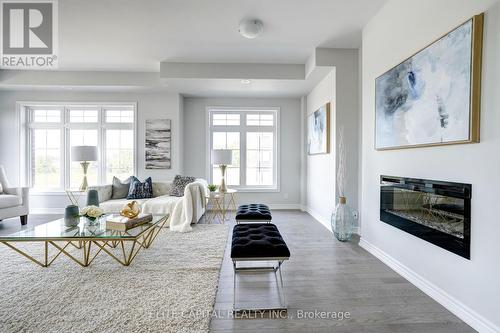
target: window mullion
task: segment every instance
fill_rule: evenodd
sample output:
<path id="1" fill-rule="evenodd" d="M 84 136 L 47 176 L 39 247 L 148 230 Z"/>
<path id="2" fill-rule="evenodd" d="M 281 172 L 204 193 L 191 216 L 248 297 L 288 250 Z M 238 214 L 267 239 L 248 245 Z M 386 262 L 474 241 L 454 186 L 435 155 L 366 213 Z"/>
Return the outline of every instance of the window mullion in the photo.
<path id="1" fill-rule="evenodd" d="M 33 150 L 34 150 L 32 137 L 33 139 L 33 130 L 32 128 L 28 128 L 26 132 L 27 136 L 26 141 L 27 139 L 27 149 L 28 149 L 26 161 L 28 174 L 26 175 L 27 179 L 27 184 L 29 187 L 33 187 L 34 183 L 33 182 L 33 161 L 32 163 L 33 155 Z"/>
<path id="2" fill-rule="evenodd" d="M 213 183 L 213 176 L 212 178 L 213 170 L 212 161 L 211 157 L 211 153 L 213 146 L 213 130 L 210 126 L 209 128 L 209 136 L 208 141 L 209 143 L 208 159 L 209 164 L 208 181 L 209 184 Z M 209 120 L 211 124 L 211 113 L 209 113 Z"/>
<path id="3" fill-rule="evenodd" d="M 61 134 L 60 150 L 61 164 L 62 165 L 60 174 L 61 180 L 61 185 L 63 189 L 68 189 L 70 186 L 70 153 L 70 147 L 68 119 L 69 117 L 68 110 L 65 106 L 62 110 L 62 122 L 60 126 Z"/>
<path id="4" fill-rule="evenodd" d="M 247 139 L 246 128 L 245 126 L 241 126 L 240 133 L 240 185 L 242 186 L 246 186 L 247 184 L 246 174 L 247 156 Z"/>
<path id="5" fill-rule="evenodd" d="M 262 132 L 259 128 L 258 141 L 258 166 L 257 164 L 258 169 L 257 173 L 259 178 L 259 184 L 262 185 L 263 178 L 262 177 L 261 160 L 262 150 L 261 152 L 262 147 L 261 146 Z"/>
<path id="6" fill-rule="evenodd" d="M 100 148 L 99 156 L 100 160 L 100 164 L 98 170 L 98 184 L 106 184 L 106 142 L 105 137 L 106 135 L 104 126 L 104 110 L 101 106 L 98 111 L 98 144 Z"/>

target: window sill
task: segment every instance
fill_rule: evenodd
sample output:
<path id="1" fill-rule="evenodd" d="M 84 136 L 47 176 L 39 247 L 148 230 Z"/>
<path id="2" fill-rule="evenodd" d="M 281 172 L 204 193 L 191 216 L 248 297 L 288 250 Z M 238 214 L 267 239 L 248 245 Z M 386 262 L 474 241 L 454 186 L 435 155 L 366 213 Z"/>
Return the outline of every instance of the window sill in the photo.
<path id="1" fill-rule="evenodd" d="M 47 190 L 45 191 L 30 191 L 30 196 L 66 196 L 67 194 L 67 192 L 63 190 Z M 81 193 L 75 192 L 74 195 L 79 196 L 77 195 L 81 195 L 85 194 L 83 192 Z"/>
<path id="2" fill-rule="evenodd" d="M 281 189 L 277 188 L 261 188 L 241 187 L 236 187 L 228 186 L 228 188 L 237 190 L 240 193 L 279 193 Z"/>

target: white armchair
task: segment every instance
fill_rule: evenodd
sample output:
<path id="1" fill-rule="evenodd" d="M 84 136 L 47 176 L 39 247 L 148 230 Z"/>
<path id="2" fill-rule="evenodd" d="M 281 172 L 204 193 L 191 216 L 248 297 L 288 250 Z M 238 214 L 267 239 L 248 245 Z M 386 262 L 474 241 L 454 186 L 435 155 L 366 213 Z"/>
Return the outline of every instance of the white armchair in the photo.
<path id="1" fill-rule="evenodd" d="M 7 179 L 4 168 L 1 164 L 0 166 L 0 220 L 19 216 L 22 225 L 26 225 L 28 221 L 29 207 L 29 188 L 25 187 L 21 188 L 20 187 L 16 188 L 12 187 Z"/>

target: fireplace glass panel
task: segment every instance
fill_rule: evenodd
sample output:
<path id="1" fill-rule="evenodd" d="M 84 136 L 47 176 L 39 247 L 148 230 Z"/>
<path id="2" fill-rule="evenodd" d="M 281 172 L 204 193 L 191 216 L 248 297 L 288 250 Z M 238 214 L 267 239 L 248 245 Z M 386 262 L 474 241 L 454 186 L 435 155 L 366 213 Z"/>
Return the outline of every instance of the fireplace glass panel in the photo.
<path id="1" fill-rule="evenodd" d="M 381 176 L 380 209 L 380 219 L 384 222 L 443 248 L 467 258 L 470 256 L 470 221 L 471 185 L 467 184 L 388 176 Z"/>

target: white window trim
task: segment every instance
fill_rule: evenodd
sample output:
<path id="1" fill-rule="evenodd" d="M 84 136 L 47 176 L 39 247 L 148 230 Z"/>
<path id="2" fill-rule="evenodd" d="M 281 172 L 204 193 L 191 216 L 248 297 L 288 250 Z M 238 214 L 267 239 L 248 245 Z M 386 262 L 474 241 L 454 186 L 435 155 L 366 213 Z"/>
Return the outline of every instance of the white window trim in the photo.
<path id="1" fill-rule="evenodd" d="M 25 186 L 32 187 L 31 170 L 31 161 L 28 146 L 30 131 L 26 130 L 29 119 L 29 107 L 59 107 L 65 110 L 73 107 L 77 108 L 94 107 L 99 108 L 98 115 L 99 119 L 103 120 L 104 114 L 103 109 L 115 107 L 119 108 L 124 106 L 133 107 L 134 119 L 134 123 L 129 126 L 133 129 L 134 137 L 134 161 L 133 172 L 137 175 L 138 165 L 138 145 L 137 141 L 138 129 L 138 105 L 137 101 L 105 102 L 75 102 L 71 101 L 63 102 L 31 101 L 16 101 L 16 108 L 19 127 L 19 168 L 20 182 Z M 61 183 L 62 189 L 46 190 L 37 190 L 33 189 L 31 193 L 37 195 L 52 195 L 63 194 L 69 186 L 69 172 L 65 172 L 61 174 Z M 65 142 L 69 133 L 69 127 L 63 118 L 60 123 L 53 124 L 55 128 L 61 129 L 61 134 L 65 138 L 60 142 Z M 61 147 L 64 151 L 61 163 L 61 167 L 65 170 L 69 170 L 70 164 L 69 147 Z M 123 128 L 123 124 L 105 124 L 104 121 L 99 121 L 97 130 L 102 132 L 107 128 Z M 77 123 L 70 126 L 73 128 L 90 128 L 95 129 L 94 123 Z M 105 161 L 105 149 L 100 149 L 99 154 L 100 161 Z M 105 147 L 105 141 L 104 132 L 100 134 L 102 141 L 97 144 L 101 147 Z M 100 163 L 100 170 L 99 174 L 105 175 L 105 163 Z M 99 180 L 100 185 L 105 184 L 105 179 Z M 63 112 L 62 117 L 67 117 L 67 113 Z M 42 125 L 45 127 L 51 123 Z"/>
<path id="2" fill-rule="evenodd" d="M 276 112 L 276 128 L 274 137 L 275 143 L 274 163 L 275 165 L 273 177 L 276 179 L 276 185 L 271 187 L 269 186 L 265 186 L 229 185 L 228 187 L 236 189 L 241 192 L 266 193 L 275 192 L 280 192 L 280 171 L 281 173 L 280 164 L 281 157 L 280 152 L 280 107 L 247 107 L 207 106 L 206 109 L 205 123 L 206 133 L 206 178 L 209 183 L 212 183 L 212 165 L 210 164 L 211 144 L 211 137 L 212 129 L 210 116 L 212 112 L 223 111 L 248 112 L 249 111 L 271 111 Z M 240 161 L 245 158 L 242 150 L 241 149 L 242 141 L 246 139 L 246 135 L 240 136 Z M 240 126 L 246 119 L 240 117 Z M 240 176 L 243 168 L 240 162 Z"/>

